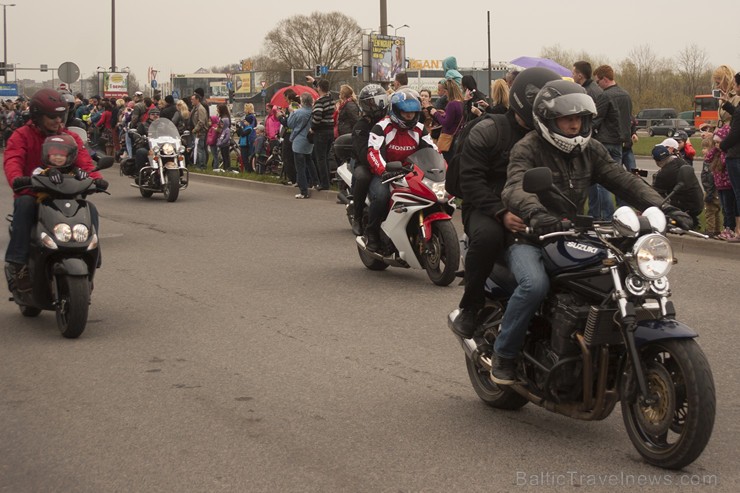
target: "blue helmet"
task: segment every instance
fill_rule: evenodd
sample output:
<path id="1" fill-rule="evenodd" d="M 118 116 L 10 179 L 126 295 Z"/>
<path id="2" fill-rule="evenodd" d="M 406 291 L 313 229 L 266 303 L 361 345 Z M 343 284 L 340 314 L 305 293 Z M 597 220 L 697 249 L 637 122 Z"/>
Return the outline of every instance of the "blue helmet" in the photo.
<path id="1" fill-rule="evenodd" d="M 421 107 L 420 97 L 417 91 L 407 88 L 403 88 L 392 94 L 390 104 L 390 110 L 389 114 L 391 121 L 399 127 L 405 129 L 411 129 L 415 127 L 420 118 L 422 108 Z M 401 112 L 415 113 L 415 115 L 411 120 L 407 120 L 401 117 Z"/>

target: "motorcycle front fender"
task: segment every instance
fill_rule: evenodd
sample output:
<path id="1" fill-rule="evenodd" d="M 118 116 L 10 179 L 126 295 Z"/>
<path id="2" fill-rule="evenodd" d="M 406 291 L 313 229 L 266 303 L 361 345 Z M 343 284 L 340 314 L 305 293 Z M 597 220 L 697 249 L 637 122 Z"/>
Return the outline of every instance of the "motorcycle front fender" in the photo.
<path id="1" fill-rule="evenodd" d="M 89 271 L 88 266 L 83 259 L 75 258 L 65 258 L 60 261 L 55 263 L 53 267 L 53 271 L 54 275 L 84 276 L 89 276 Z"/>
<path id="2" fill-rule="evenodd" d="M 691 338 L 698 337 L 698 334 L 690 327 L 676 320 L 662 319 L 658 320 L 644 320 L 637 323 L 637 327 L 635 333 L 635 341 L 638 348 L 655 341 L 668 339 Z"/>
<path id="3" fill-rule="evenodd" d="M 435 212 L 424 217 L 423 222 L 423 231 L 424 239 L 427 243 L 431 238 L 431 233 L 432 223 L 436 221 L 447 220 L 451 220 L 451 216 L 443 212 Z"/>

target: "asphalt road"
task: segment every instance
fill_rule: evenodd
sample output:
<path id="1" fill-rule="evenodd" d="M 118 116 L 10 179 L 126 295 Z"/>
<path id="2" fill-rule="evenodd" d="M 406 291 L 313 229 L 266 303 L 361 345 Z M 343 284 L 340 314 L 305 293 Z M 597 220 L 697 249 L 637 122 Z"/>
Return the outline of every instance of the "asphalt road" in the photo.
<path id="1" fill-rule="evenodd" d="M 104 262 L 97 275 L 87 331 L 77 340 L 63 340 L 49 311 L 34 319 L 23 318 L 14 303 L 0 303 L 0 492 L 206 491 L 523 491 L 640 489 L 646 491 L 739 491 L 740 479 L 736 463 L 740 428 L 740 360 L 736 355 L 739 258 L 682 253 L 670 279 L 680 319 L 700 331 L 699 341 L 712 365 L 719 397 L 714 435 L 703 455 L 683 472 L 664 471 L 645 464 L 627 439 L 619 410 L 600 423 L 581 422 L 550 413 L 531 404 L 516 413 L 492 410 L 479 401 L 468 381 L 463 354 L 444 322 L 462 294 L 461 286 L 436 287 L 419 271 L 396 269 L 373 273 L 362 266 L 341 206 L 326 192 L 304 201 L 293 200 L 294 188 L 246 185 L 227 179 L 195 179 L 175 204 L 166 203 L 161 196 L 143 200 L 114 169 L 107 171 L 112 195 L 94 197 L 100 211 Z M 10 189 L 0 186 L 0 208 L 11 211 Z M 5 249 L 8 235 L 0 232 L 0 248 Z"/>

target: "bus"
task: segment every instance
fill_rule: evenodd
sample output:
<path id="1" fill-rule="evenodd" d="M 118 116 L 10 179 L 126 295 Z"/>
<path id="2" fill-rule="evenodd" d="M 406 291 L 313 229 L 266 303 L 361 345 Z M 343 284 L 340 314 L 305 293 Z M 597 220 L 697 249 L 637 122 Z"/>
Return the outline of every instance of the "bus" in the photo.
<path id="1" fill-rule="evenodd" d="M 694 127 L 699 128 L 702 124 L 707 123 L 712 126 L 716 126 L 718 122 L 718 110 L 719 106 L 718 99 L 714 98 L 711 94 L 706 95 L 696 95 L 694 98 Z"/>
<path id="2" fill-rule="evenodd" d="M 173 74 L 171 77 L 171 85 L 173 94 L 175 94 L 181 99 L 189 97 L 193 94 L 195 89 L 199 87 L 204 89 L 205 97 L 210 104 L 227 103 L 229 94 L 227 87 L 227 75 L 224 73 L 194 73 L 192 74 Z"/>

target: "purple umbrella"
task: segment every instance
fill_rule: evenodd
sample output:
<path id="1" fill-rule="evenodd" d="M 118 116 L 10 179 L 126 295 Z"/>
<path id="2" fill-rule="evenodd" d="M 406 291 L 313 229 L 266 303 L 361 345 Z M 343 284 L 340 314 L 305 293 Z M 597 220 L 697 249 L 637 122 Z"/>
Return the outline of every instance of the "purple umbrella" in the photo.
<path id="1" fill-rule="evenodd" d="M 547 58 L 541 58 L 524 56 L 511 60 L 510 63 L 524 68 L 537 67 L 543 67 L 552 70 L 562 76 L 567 77 L 572 77 L 572 71 Z"/>

